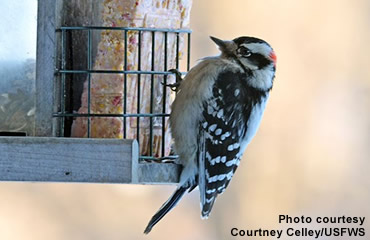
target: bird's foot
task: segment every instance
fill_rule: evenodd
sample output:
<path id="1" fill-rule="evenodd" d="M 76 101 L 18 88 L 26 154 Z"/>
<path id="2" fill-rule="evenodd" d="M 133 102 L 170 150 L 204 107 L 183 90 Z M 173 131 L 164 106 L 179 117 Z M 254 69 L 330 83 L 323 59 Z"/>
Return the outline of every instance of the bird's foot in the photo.
<path id="1" fill-rule="evenodd" d="M 168 71 L 175 74 L 176 76 L 176 82 L 172 84 L 167 84 L 161 83 L 164 85 L 168 87 L 170 87 L 171 90 L 177 92 L 181 84 L 182 79 L 182 75 L 181 72 L 176 69 L 172 69 L 168 70 Z"/>

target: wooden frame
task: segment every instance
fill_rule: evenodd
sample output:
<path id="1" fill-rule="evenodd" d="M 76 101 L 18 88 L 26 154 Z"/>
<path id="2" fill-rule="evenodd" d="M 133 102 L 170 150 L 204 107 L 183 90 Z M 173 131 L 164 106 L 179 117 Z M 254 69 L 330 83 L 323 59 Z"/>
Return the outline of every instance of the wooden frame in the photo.
<path id="1" fill-rule="evenodd" d="M 0 137 L 0 181 L 20 181 L 43 182 L 83 182 L 94 183 L 159 184 L 177 183 L 180 170 L 181 170 L 179 165 L 168 163 L 138 163 L 138 157 L 139 153 L 137 140 L 77 138 L 27 137 Z"/>
<path id="2" fill-rule="evenodd" d="M 52 117 L 54 97 L 54 83 L 56 39 L 55 35 L 56 19 L 56 6 L 59 1 L 49 0 L 45 0 L 41 1 L 38 1 L 38 16 L 37 33 L 36 76 L 36 97 L 35 128 L 35 136 L 53 136 L 52 125 L 53 121 Z"/>

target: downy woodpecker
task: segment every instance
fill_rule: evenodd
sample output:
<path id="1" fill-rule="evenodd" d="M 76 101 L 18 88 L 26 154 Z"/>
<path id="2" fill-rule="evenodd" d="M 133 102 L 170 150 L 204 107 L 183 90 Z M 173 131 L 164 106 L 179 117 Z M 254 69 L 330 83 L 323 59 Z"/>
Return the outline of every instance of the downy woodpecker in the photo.
<path id="1" fill-rule="evenodd" d="M 243 153 L 258 129 L 272 87 L 275 74 L 276 56 L 269 44 L 263 40 L 252 37 L 240 37 L 230 41 L 224 41 L 211 36 L 211 38 L 218 46 L 221 52 L 220 56 L 204 58 L 194 67 L 188 73 L 180 84 L 177 95 L 173 103 L 170 118 L 170 124 L 175 143 L 175 151 L 179 156 L 180 161 L 183 166 L 179 185 L 175 192 L 162 206 L 150 221 L 144 232 L 149 233 L 154 225 L 164 217 L 178 202 L 186 191 L 191 192 L 195 187 L 199 186 L 200 195 L 201 213 L 202 218 L 208 218 L 217 196 L 225 191 L 240 162 Z"/>

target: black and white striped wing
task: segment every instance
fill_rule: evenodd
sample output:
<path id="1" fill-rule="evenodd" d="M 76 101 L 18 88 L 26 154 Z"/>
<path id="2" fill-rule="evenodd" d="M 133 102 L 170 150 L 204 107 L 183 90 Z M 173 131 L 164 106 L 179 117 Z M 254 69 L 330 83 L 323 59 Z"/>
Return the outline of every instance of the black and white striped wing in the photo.
<path id="1" fill-rule="evenodd" d="M 261 96 L 255 93 L 247 86 L 243 75 L 230 72 L 225 72 L 220 74 L 213 87 L 213 96 L 204 103 L 203 120 L 200 124 L 199 155 L 199 186 L 201 198 L 202 217 L 207 218 L 211 210 L 217 195 L 224 192 L 237 168 L 246 145 L 246 141 L 248 128 L 248 120 L 254 107 L 258 103 Z"/>

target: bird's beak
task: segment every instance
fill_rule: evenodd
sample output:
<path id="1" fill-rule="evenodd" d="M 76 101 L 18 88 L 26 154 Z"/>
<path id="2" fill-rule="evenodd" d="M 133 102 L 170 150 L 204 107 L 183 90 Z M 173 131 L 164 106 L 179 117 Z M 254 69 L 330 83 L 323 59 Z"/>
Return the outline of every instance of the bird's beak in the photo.
<path id="1" fill-rule="evenodd" d="M 213 41 L 218 45 L 221 50 L 225 49 L 227 48 L 226 41 L 224 41 L 215 37 L 211 36 L 210 37 L 212 41 Z"/>

